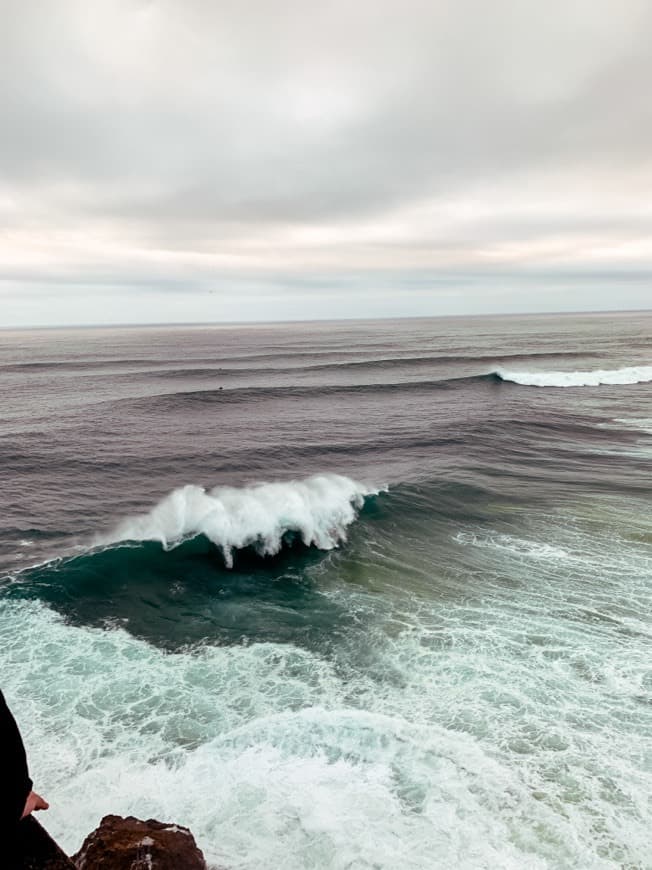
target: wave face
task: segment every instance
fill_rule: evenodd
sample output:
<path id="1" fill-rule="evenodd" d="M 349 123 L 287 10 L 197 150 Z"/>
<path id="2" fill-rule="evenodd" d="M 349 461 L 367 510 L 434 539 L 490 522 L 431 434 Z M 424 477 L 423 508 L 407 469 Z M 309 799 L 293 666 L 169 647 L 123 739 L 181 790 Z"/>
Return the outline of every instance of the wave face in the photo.
<path id="1" fill-rule="evenodd" d="M 129 541 L 158 541 L 166 548 L 171 548 L 191 538 L 203 535 L 222 551 L 227 567 L 233 567 L 233 551 L 251 547 L 261 556 L 277 555 L 288 537 L 299 537 L 303 544 L 323 550 L 332 549 L 346 540 L 348 527 L 355 519 L 367 496 L 378 492 L 341 475 L 325 474 L 310 477 L 301 481 L 267 483 L 241 488 L 221 486 L 208 491 L 197 485 L 188 485 L 174 490 L 145 515 L 129 518 L 120 523 L 111 534 L 95 538 L 95 545 L 103 546 Z"/>
<path id="2" fill-rule="evenodd" d="M 611 370 L 578 371 L 570 372 L 559 371 L 525 372 L 516 372 L 498 369 L 493 373 L 502 380 L 526 386 L 547 387 L 570 387 L 637 384 L 652 381 L 652 366 L 634 366 Z"/>

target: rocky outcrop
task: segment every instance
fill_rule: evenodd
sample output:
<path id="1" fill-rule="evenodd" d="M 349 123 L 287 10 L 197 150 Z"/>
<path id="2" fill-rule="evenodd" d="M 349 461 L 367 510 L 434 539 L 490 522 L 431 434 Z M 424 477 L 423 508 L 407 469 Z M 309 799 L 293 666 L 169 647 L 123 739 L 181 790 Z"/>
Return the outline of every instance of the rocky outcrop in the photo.
<path id="1" fill-rule="evenodd" d="M 142 821 L 133 817 L 123 818 L 112 814 L 103 818 L 98 828 L 87 837 L 78 853 L 72 859 L 77 870 L 207 870 L 207 866 L 190 830 L 179 825 L 162 823 L 154 820 Z"/>
<path id="2" fill-rule="evenodd" d="M 103 818 L 99 827 L 86 838 L 80 850 L 72 859 L 68 858 L 48 833 L 32 815 L 19 823 L 16 835 L 0 846 L 0 870 L 208 870 L 205 860 L 189 829 L 175 824 L 162 823 L 155 820 L 142 821 L 133 817 L 109 815 Z M 213 866 L 212 870 L 221 870 Z"/>

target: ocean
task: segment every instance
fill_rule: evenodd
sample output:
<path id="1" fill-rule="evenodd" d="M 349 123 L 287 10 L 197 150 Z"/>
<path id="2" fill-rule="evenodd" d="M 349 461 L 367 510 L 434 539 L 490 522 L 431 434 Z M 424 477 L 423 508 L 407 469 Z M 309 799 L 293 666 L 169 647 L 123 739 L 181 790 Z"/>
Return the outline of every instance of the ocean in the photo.
<path id="1" fill-rule="evenodd" d="M 36 788 L 52 805 L 40 818 L 65 849 L 73 853 L 105 813 L 129 814 L 189 825 L 209 861 L 232 870 L 503 868 L 651 868 L 652 772 L 652 313 L 252 325 L 1 331 L 0 685 L 22 728 Z"/>

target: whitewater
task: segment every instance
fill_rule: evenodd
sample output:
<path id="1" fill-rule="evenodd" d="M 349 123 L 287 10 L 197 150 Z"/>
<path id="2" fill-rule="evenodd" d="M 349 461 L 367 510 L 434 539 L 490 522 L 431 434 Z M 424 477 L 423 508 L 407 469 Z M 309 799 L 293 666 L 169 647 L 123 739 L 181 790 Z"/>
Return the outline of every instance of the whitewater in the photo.
<path id="1" fill-rule="evenodd" d="M 571 387 L 636 384 L 652 381 L 652 366 L 633 366 L 610 370 L 578 371 L 559 371 L 517 372 L 497 369 L 496 374 L 503 380 L 527 386 L 546 387 Z"/>
<path id="2" fill-rule="evenodd" d="M 346 541 L 346 529 L 354 520 L 366 497 L 379 492 L 343 476 L 330 474 L 312 477 L 303 481 L 262 484 L 246 488 L 216 487 L 209 491 L 195 485 L 187 485 L 172 492 L 144 516 L 125 519 L 109 535 L 98 535 L 93 542 L 98 546 L 127 541 L 157 540 L 167 548 L 202 534 L 221 549 L 227 567 L 233 567 L 233 551 L 251 547 L 261 556 L 276 555 L 287 540 L 297 536 L 305 546 L 328 550 Z"/>
<path id="3" fill-rule="evenodd" d="M 605 870 L 651 867 L 648 747 L 652 738 L 652 592 L 650 315 L 491 318 L 219 328 L 49 331 L 5 334 L 0 342 L 0 381 L 6 401 L 0 431 L 4 475 L 0 521 L 0 685 L 22 728 L 35 784 L 52 806 L 40 819 L 71 854 L 107 812 L 188 825 L 212 866 L 248 870 L 269 866 L 298 870 L 430 870 L 434 867 Z M 535 377 L 569 389 L 531 389 Z"/>

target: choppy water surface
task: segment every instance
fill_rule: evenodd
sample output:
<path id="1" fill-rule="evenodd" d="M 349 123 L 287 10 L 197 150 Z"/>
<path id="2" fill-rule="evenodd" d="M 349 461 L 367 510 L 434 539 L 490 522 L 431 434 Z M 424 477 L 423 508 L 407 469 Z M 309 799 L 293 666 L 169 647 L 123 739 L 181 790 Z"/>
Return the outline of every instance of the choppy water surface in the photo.
<path id="1" fill-rule="evenodd" d="M 461 319 L 244 327 L 0 332 L 2 511 L 0 520 L 0 675 L 2 688 L 22 725 L 36 783 L 51 800 L 48 827 L 70 852 L 108 811 L 189 824 L 210 861 L 232 868 L 629 868 L 652 867 L 650 796 L 652 783 L 652 520 L 652 315 Z"/>

